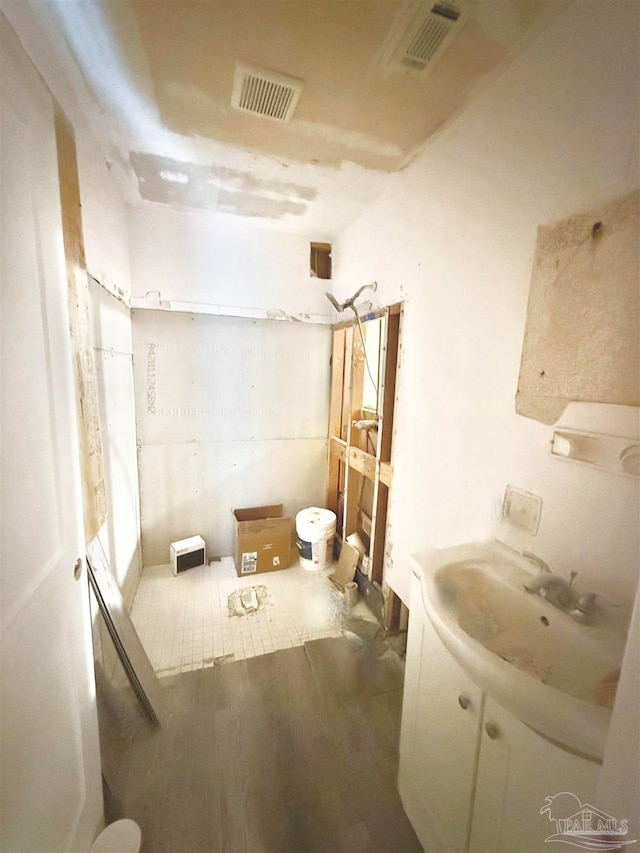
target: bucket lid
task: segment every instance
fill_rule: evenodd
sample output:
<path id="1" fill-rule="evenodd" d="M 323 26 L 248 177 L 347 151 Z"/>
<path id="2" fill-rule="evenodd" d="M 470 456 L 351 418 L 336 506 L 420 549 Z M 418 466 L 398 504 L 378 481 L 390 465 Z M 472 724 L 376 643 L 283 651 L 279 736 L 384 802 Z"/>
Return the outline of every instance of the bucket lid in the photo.
<path id="1" fill-rule="evenodd" d="M 134 821 L 128 818 L 118 820 L 106 827 L 97 837 L 91 847 L 90 853 L 139 853 L 141 841 L 141 831 L 139 825 Z"/>
<path id="2" fill-rule="evenodd" d="M 315 525 L 322 527 L 330 526 L 336 522 L 336 515 L 333 511 L 323 508 L 312 507 L 301 510 L 296 516 L 296 523 Z"/>

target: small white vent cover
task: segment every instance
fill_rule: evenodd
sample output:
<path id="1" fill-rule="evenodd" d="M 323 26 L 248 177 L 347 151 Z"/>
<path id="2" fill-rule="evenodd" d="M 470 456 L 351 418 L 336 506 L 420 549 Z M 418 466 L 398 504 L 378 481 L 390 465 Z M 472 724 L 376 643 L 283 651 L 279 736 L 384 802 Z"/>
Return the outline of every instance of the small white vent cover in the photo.
<path id="1" fill-rule="evenodd" d="M 383 50 L 381 61 L 382 68 L 386 74 L 403 74 L 416 77 L 425 77 L 433 68 L 441 56 L 460 30 L 466 19 L 466 8 L 461 2 L 433 2 L 433 0 L 415 0 L 397 21 Z"/>
<path id="2" fill-rule="evenodd" d="M 304 85 L 304 81 L 274 72 L 237 62 L 235 68 L 231 106 L 240 111 L 279 121 L 289 121 L 294 112 Z"/>

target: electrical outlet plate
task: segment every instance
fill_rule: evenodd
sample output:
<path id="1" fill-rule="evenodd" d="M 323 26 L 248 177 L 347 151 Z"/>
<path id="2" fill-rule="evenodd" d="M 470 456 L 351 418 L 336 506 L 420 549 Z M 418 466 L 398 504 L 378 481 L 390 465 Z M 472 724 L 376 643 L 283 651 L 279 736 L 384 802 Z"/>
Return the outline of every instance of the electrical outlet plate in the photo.
<path id="1" fill-rule="evenodd" d="M 503 503 L 503 517 L 513 525 L 524 530 L 531 535 L 536 535 L 538 530 L 542 507 L 542 497 L 510 485 L 506 487 Z"/>

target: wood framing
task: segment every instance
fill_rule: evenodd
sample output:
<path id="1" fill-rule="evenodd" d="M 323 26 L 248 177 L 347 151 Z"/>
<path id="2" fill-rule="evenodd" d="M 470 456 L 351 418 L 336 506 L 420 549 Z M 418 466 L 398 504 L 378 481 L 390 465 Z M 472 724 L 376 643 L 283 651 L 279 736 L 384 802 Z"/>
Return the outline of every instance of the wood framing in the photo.
<path id="1" fill-rule="evenodd" d="M 328 429 L 329 437 L 329 452 L 327 482 L 327 508 L 338 514 L 339 510 L 340 476 L 340 461 L 344 461 L 346 453 L 346 443 L 339 438 L 341 430 L 344 388 L 345 341 L 346 337 L 346 330 L 336 330 L 333 335 L 333 339 L 331 363 L 331 379 L 329 421 Z M 343 452 L 341 456 L 336 447 L 336 442 L 340 442 L 343 447 Z"/>
<path id="2" fill-rule="evenodd" d="M 365 555 L 358 568 L 370 588 L 376 587 L 384 598 L 383 616 L 386 629 L 398 630 L 402 610 L 400 601 L 385 581 L 389 497 L 392 484 L 392 441 L 402 310 L 400 303 L 378 310 L 362 318 L 362 334 L 356 322 L 342 323 L 334 328 L 333 335 L 327 490 L 327 506 L 337 514 L 337 538 L 341 543 L 352 534 L 358 534 L 365 548 Z M 381 318 L 383 322 L 376 362 L 370 353 L 368 368 L 365 356 L 366 323 Z M 378 403 L 376 412 L 362 406 L 365 373 L 370 371 L 377 380 L 376 385 Z"/>

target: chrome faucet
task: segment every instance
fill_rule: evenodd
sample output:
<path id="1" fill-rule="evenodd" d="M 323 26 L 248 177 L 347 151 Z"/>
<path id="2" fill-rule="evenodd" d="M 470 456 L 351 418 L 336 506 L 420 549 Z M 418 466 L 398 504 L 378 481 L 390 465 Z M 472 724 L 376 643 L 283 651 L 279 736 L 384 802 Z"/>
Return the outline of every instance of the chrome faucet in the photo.
<path id="1" fill-rule="evenodd" d="M 552 571 L 548 564 L 535 554 L 523 551 L 523 555 L 540 567 L 540 573 L 524 583 L 524 589 L 529 592 L 537 593 L 552 605 L 568 614 L 576 621 L 590 625 L 594 624 L 598 609 L 597 598 L 601 599 L 610 606 L 616 607 L 620 606 L 609 601 L 599 593 L 586 592 L 582 593 L 576 590 L 572 584 L 578 572 L 571 571 L 569 581 Z"/>
<path id="2" fill-rule="evenodd" d="M 553 572 L 547 563 L 536 555 L 529 552 L 522 552 L 524 556 L 539 566 L 541 571 L 536 577 L 524 583 L 525 590 L 539 594 L 552 605 L 566 612 L 575 607 L 578 597 L 572 587 L 573 581 L 577 573 L 571 571 L 570 582 Z"/>
<path id="3" fill-rule="evenodd" d="M 537 592 L 554 606 L 562 610 L 567 611 L 576 604 L 576 595 L 569 581 L 556 574 L 551 573 L 538 576 L 530 581 L 524 584 L 525 591 L 533 592 Z"/>

